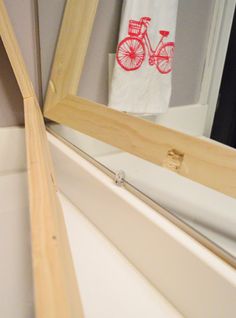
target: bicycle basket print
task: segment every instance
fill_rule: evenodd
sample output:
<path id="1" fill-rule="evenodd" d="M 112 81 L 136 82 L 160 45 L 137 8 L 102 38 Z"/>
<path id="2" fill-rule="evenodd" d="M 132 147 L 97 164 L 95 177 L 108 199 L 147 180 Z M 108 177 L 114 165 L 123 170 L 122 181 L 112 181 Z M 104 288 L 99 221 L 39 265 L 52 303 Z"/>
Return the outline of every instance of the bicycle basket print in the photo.
<path id="1" fill-rule="evenodd" d="M 159 33 L 161 37 L 157 45 L 154 49 L 151 44 L 148 33 L 148 29 L 151 18 L 149 17 L 142 17 L 139 21 L 133 20 L 129 20 L 128 31 L 128 36 L 123 39 L 118 45 L 116 55 L 116 59 L 119 65 L 126 71 L 134 71 L 140 68 L 145 59 L 148 58 L 148 62 L 150 66 L 156 66 L 157 70 L 162 74 L 169 74 L 172 70 L 172 65 L 174 54 L 174 42 L 165 42 L 165 38 L 167 38 L 170 32 L 165 30 L 160 30 Z"/>

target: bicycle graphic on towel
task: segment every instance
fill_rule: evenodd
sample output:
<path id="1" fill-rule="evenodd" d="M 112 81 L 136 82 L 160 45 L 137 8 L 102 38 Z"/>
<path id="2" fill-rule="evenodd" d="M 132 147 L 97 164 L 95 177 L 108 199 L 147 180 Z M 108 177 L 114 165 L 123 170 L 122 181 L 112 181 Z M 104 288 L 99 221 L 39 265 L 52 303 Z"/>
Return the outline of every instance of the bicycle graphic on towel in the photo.
<path id="1" fill-rule="evenodd" d="M 163 74 L 167 74 L 172 71 L 172 65 L 174 54 L 174 42 L 164 42 L 164 38 L 168 37 L 170 31 L 162 30 L 159 31 L 161 38 L 156 48 L 153 49 L 147 32 L 148 28 L 151 18 L 147 17 L 142 17 L 139 21 L 131 20 L 129 21 L 128 32 L 128 36 L 121 41 L 118 45 L 116 54 L 116 58 L 118 63 L 124 70 L 129 71 L 133 71 L 139 69 L 144 61 L 147 53 L 149 59 L 148 60 L 150 66 L 155 65 L 158 71 Z"/>

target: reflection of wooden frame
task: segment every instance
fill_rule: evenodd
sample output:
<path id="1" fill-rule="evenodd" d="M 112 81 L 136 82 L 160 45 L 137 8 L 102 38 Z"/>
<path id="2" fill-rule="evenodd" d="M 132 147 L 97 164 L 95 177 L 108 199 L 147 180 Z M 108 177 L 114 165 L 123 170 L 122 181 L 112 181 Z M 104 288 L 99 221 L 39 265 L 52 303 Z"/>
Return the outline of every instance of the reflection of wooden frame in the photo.
<path id="1" fill-rule="evenodd" d="M 98 0 L 68 0 L 66 6 L 50 79 L 44 111 L 45 117 L 75 129 L 140 157 L 167 168 L 181 175 L 236 198 L 236 151 L 216 143 L 211 143 L 203 139 L 196 138 L 180 132 L 172 130 L 109 108 L 92 101 L 76 96 L 77 89 L 81 75 L 98 2 Z"/>
<path id="2" fill-rule="evenodd" d="M 57 196 L 51 160 L 48 148 L 45 128 L 43 119 L 33 87 L 29 77 L 8 16 L 3 1 L 4 0 L 0 0 L 0 35 L 18 83 L 24 101 L 26 141 L 27 151 L 28 171 L 30 202 L 31 235 L 32 237 L 32 253 L 34 284 L 35 312 L 35 316 L 39 318 L 43 317 L 48 318 L 60 317 L 77 318 L 83 317 L 76 276 L 74 270 L 62 211 Z"/>

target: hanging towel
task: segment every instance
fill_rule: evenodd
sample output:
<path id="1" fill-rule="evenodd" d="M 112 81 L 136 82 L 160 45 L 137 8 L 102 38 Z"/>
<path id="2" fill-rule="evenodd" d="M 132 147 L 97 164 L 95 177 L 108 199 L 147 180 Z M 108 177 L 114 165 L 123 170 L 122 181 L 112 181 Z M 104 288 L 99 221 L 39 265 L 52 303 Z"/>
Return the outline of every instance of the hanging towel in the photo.
<path id="1" fill-rule="evenodd" d="M 122 111 L 141 115 L 150 114 L 156 114 L 165 112 L 168 108 L 171 94 L 171 80 L 173 64 L 174 46 L 178 0 L 124 0 L 122 9 L 122 13 L 118 44 L 116 53 L 116 57 L 109 94 L 109 107 Z"/>

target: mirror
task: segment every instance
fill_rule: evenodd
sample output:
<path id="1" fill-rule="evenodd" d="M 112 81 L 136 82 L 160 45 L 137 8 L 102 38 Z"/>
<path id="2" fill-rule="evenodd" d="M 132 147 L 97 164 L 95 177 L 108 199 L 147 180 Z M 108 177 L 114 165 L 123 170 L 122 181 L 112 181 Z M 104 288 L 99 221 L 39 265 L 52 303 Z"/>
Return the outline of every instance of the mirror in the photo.
<path id="1" fill-rule="evenodd" d="M 235 2 L 228 3 L 215 0 L 199 1 L 168 0 L 162 1 L 146 1 L 143 8 L 137 8 L 132 0 L 93 0 L 83 7 L 83 15 L 74 8 L 73 15 L 77 14 L 76 19 L 70 19 L 70 28 L 64 29 L 64 36 L 69 41 L 69 34 L 77 28 L 81 28 L 77 39 L 78 43 L 83 36 L 85 57 L 81 45 L 76 52 L 72 50 L 69 42 L 63 51 L 65 55 L 69 52 L 83 61 L 81 70 L 71 57 L 68 63 L 66 77 L 73 82 L 73 91 L 77 91 L 78 99 L 68 95 L 72 106 L 85 103 L 90 116 L 85 126 L 82 112 L 77 118 L 80 122 L 69 127 L 55 123 L 49 123 L 51 129 L 109 169 L 115 174 L 120 171 L 124 171 L 126 182 L 157 203 L 230 254 L 236 257 L 236 220 L 235 216 L 236 204 L 233 183 L 235 173 L 233 161 L 226 158 L 235 158 L 235 151 L 210 139 L 211 136 L 218 141 L 227 141 L 217 137 L 230 123 L 226 120 L 219 126 L 222 111 L 221 100 L 225 93 L 226 69 L 230 52 L 226 56 L 229 40 Z M 39 0 L 40 39 L 41 43 L 43 87 L 45 95 L 50 73 L 50 67 L 58 35 L 66 1 L 53 1 Z M 62 73 L 61 69 L 65 66 L 62 62 L 56 74 L 49 82 L 49 92 L 57 94 L 59 90 L 56 82 Z M 68 111 L 66 105 L 57 100 L 61 108 L 54 116 L 45 115 L 56 122 L 63 123 L 62 111 Z M 109 135 L 108 120 L 112 120 L 110 126 L 114 133 L 123 124 L 123 132 L 118 139 Z M 144 141 L 138 148 L 129 139 L 140 138 L 139 133 Z M 78 85 L 71 74 L 74 68 L 78 68 L 79 78 Z M 108 112 L 96 104 L 101 104 L 117 112 Z M 179 145 L 185 147 L 189 152 L 179 151 Z M 89 131 L 86 125 L 94 126 L 95 128 Z M 156 3 L 163 6 L 156 11 Z M 99 119 L 103 117 L 103 123 L 99 126 Z M 94 139 L 97 130 L 99 140 Z M 83 133 L 73 129 L 79 127 Z M 102 130 L 107 123 L 108 130 Z M 232 117 L 227 110 L 228 119 Z M 138 134 L 133 134 L 134 128 Z M 185 168 L 189 163 L 191 168 Z"/>

